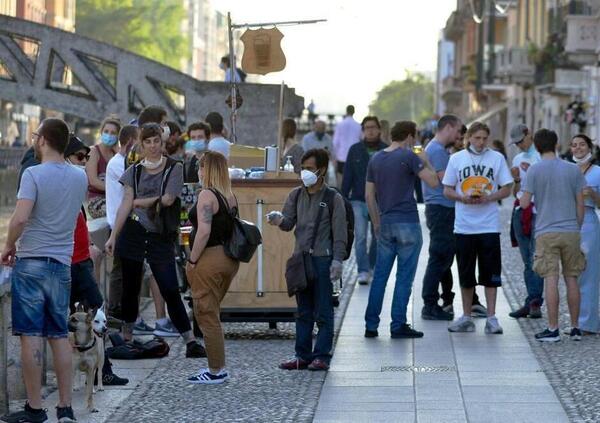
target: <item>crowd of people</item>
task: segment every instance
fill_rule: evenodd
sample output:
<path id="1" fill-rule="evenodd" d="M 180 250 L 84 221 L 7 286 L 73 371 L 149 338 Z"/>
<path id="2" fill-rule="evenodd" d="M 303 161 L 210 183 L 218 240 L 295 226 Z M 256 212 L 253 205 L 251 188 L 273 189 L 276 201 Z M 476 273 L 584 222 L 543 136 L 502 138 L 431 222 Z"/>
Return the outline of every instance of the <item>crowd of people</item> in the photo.
<path id="1" fill-rule="evenodd" d="M 535 337 L 541 341 L 559 341 L 558 312 L 558 283 L 561 270 L 566 280 L 571 324 L 565 331 L 572 340 L 600 331 L 598 306 L 600 267 L 594 257 L 600 247 L 600 224 L 594 208 L 600 206 L 600 168 L 593 163 L 593 142 L 584 134 L 572 138 L 570 152 L 575 165 L 557 157 L 558 139 L 555 132 L 543 128 L 535 133 L 521 123 L 510 130 L 511 143 L 521 150 L 509 167 L 505 154 L 495 150 L 487 125 L 476 121 L 467 128 L 458 116 L 444 115 L 431 125 L 432 140 L 421 139 L 415 122 L 399 121 L 391 127 L 373 115 L 355 121 L 352 105 L 330 138 L 324 122 L 315 118 L 313 130 L 297 141 L 295 120 L 283 121 L 281 167 L 291 164 L 303 183 L 288 194 L 282 210 L 268 213 L 267 223 L 294 233 L 295 247 L 287 267 L 301 263 L 304 274 L 288 276 L 305 284 L 294 291 L 297 307 L 295 355 L 278 366 L 287 370 L 328 370 L 333 348 L 333 281 L 340 279 L 352 246 L 356 258 L 357 284 L 370 287 L 364 337 L 377 338 L 384 295 L 393 265 L 397 264 L 391 312 L 391 338 L 419 338 L 423 336 L 406 317 L 423 239 L 414 187 L 421 186 L 430 241 L 422 291 L 422 319 L 449 321 L 449 332 L 474 332 L 473 316 L 486 318 L 486 334 L 504 333 L 496 312 L 497 291 L 502 285 L 500 201 L 515 196 L 510 236 L 522 255 L 527 296 L 521 308 L 510 313 L 512 318 L 540 318 L 543 300 L 547 303 L 548 326 Z M 127 126 L 111 115 L 101 123 L 99 143 L 91 148 L 70 132 L 66 123 L 59 119 L 45 119 L 32 137 L 32 150 L 26 155 L 19 183 L 17 203 L 1 258 L 3 265 L 12 266 L 12 294 L 13 334 L 20 336 L 27 400 L 24 410 L 2 418 L 8 422 L 47 420 L 40 398 L 42 339 L 47 337 L 52 348 L 59 389 L 58 419 L 75 421 L 71 405 L 71 346 L 68 340 L 67 316 L 77 302 L 95 310 L 105 304 L 110 317 L 122 323 L 120 329 L 125 342 L 132 342 L 134 335 L 179 336 L 186 342 L 186 358 L 207 358 L 209 364 L 186 379 L 193 384 L 218 384 L 227 380 L 224 338 L 220 320 L 220 305 L 240 266 L 224 247 L 231 240 L 239 206 L 231 186 L 228 161 L 231 147 L 221 114 L 212 112 L 183 131 L 160 106 L 148 106 Z M 202 188 L 188 216 L 193 227 L 186 273 L 192 296 L 194 318 L 203 333 L 204 345 L 197 341 L 179 290 L 174 248 L 178 234 L 182 186 L 186 182 L 199 182 Z M 105 217 L 111 231 L 106 245 L 91 245 L 85 220 Z M 146 277 L 154 300 L 156 322 L 153 328 L 140 318 L 140 290 Z M 98 289 L 100 265 L 105 253 L 112 257 L 107 298 Z M 452 265 L 457 260 L 462 312 L 455 319 Z M 105 385 L 128 383 L 113 373 L 107 356 L 101 376 Z M 484 286 L 485 306 L 480 302 L 475 286 Z M 327 183 L 333 167 L 338 180 Z M 314 324 L 319 330 L 313 343 Z"/>

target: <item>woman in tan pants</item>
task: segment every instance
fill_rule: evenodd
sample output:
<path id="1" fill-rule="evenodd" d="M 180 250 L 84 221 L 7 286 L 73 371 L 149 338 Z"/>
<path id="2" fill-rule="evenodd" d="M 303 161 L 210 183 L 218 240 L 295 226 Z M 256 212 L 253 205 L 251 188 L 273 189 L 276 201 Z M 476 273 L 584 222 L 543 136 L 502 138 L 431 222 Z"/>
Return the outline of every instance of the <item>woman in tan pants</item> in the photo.
<path id="1" fill-rule="evenodd" d="M 208 360 L 208 367 L 189 377 L 188 382 L 196 384 L 214 384 L 223 383 L 229 376 L 225 368 L 224 338 L 220 320 L 220 304 L 239 268 L 239 263 L 225 255 L 223 244 L 231 238 L 233 229 L 233 215 L 237 215 L 237 201 L 232 193 L 226 158 L 221 153 L 207 151 L 200 160 L 199 177 L 203 187 L 198 197 L 197 203 L 190 212 L 189 217 L 194 228 L 189 238 L 192 248 L 186 269 L 187 278 L 191 286 L 195 318 L 203 333 Z"/>

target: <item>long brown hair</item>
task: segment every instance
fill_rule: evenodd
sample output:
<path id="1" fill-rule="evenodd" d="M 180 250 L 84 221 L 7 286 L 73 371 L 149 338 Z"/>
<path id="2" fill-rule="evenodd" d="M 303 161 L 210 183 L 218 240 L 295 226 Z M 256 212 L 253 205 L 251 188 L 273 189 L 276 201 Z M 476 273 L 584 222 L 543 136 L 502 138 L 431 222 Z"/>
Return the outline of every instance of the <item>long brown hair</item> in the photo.
<path id="1" fill-rule="evenodd" d="M 203 188 L 208 189 L 213 188 L 217 190 L 227 198 L 234 196 L 233 195 L 226 157 L 220 153 L 213 151 L 207 151 L 200 157 L 200 167 L 204 168 L 204 175 L 202 179 L 202 184 Z"/>

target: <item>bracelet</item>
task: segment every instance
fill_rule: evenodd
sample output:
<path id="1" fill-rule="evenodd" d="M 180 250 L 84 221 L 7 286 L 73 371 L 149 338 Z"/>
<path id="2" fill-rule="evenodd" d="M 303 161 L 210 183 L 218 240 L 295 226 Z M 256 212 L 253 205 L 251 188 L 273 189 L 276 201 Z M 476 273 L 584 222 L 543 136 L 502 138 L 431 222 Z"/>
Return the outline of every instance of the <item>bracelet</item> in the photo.
<path id="1" fill-rule="evenodd" d="M 197 264 L 199 260 L 194 261 L 196 262 L 190 260 L 188 257 L 187 262 L 193 265 L 196 265 Z"/>

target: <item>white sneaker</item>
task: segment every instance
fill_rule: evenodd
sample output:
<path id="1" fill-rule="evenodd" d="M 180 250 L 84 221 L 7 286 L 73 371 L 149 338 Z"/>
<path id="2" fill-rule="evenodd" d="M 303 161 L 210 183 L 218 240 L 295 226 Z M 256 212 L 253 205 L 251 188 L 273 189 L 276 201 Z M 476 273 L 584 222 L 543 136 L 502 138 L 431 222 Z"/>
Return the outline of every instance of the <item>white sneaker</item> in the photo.
<path id="1" fill-rule="evenodd" d="M 488 334 L 503 334 L 503 330 L 499 323 L 499 322 L 496 316 L 490 316 L 492 317 L 488 317 L 486 322 L 485 329 L 485 333 Z"/>
<path id="2" fill-rule="evenodd" d="M 450 324 L 448 327 L 449 332 L 475 332 L 475 325 L 470 317 L 463 315 L 458 319 Z"/>
<path id="3" fill-rule="evenodd" d="M 360 272 L 358 275 L 357 280 L 359 285 L 366 285 L 368 284 L 370 279 L 370 276 L 369 272 Z"/>

